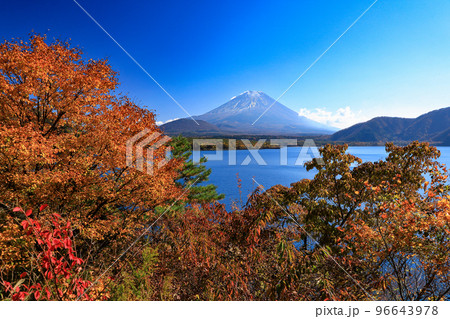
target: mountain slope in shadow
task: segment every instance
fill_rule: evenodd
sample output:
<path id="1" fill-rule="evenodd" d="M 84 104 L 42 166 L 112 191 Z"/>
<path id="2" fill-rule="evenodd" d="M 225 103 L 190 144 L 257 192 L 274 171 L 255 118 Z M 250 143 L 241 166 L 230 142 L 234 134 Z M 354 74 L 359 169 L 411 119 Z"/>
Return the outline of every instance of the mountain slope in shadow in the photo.
<path id="1" fill-rule="evenodd" d="M 417 140 L 430 142 L 440 145 L 450 145 L 450 132 L 449 128 L 450 120 L 450 106 L 424 114 L 416 118 L 381 117 L 377 117 L 365 122 L 357 124 L 337 132 L 330 136 L 330 140 L 338 142 L 359 142 L 374 143 L 397 142 L 407 142 Z"/>

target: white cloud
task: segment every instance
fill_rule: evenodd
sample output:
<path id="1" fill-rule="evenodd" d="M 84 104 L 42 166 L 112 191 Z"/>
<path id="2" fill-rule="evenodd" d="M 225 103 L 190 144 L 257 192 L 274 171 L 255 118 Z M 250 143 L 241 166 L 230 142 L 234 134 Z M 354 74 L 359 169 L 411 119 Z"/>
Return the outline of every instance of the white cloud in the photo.
<path id="1" fill-rule="evenodd" d="M 351 109 L 348 105 L 347 107 L 341 108 L 334 112 L 326 110 L 326 108 L 316 108 L 312 111 L 305 108 L 300 109 L 299 116 L 304 116 L 312 120 L 331 126 L 339 128 L 345 128 L 358 123 L 368 120 L 368 118 L 362 115 L 362 111 L 355 112 L 351 110 Z"/>
<path id="2" fill-rule="evenodd" d="M 170 119 L 164 122 L 162 121 L 156 121 L 156 125 L 158 126 L 174 121 L 180 119 L 178 118 L 173 118 L 175 119 Z"/>

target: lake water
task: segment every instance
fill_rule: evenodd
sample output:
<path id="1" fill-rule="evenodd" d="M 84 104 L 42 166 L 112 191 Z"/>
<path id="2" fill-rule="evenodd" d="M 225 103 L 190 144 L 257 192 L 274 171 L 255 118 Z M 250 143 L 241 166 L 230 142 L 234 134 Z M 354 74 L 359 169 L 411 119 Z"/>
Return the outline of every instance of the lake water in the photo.
<path id="1" fill-rule="evenodd" d="M 308 154 L 301 153 L 301 147 L 287 147 L 286 165 L 281 165 L 279 149 L 265 149 L 258 152 L 265 163 L 258 163 L 250 154 L 249 150 L 237 150 L 234 157 L 233 152 L 223 151 L 223 155 L 222 159 L 214 159 L 215 151 L 202 151 L 200 155 L 204 155 L 209 159 L 205 165 L 213 170 L 210 176 L 210 182 L 214 184 L 218 187 L 218 192 L 225 194 L 226 198 L 222 201 L 228 206 L 233 202 L 240 202 L 237 174 L 241 180 L 242 190 L 242 200 L 245 204 L 247 197 L 257 186 L 253 179 L 260 184 L 266 189 L 278 184 L 288 186 L 292 183 L 300 180 L 306 178 L 310 179 L 314 177 L 315 171 L 307 171 L 303 165 L 297 165 L 300 153 L 300 161 L 305 160 L 310 160 L 317 150 L 314 148 L 309 150 Z M 369 147 L 349 147 L 348 152 L 360 158 L 364 161 L 375 161 L 386 158 L 386 154 L 384 146 L 371 146 Z M 438 147 L 441 152 L 440 162 L 450 166 L 450 147 Z M 246 165 L 245 160 L 249 156 L 250 160 Z"/>

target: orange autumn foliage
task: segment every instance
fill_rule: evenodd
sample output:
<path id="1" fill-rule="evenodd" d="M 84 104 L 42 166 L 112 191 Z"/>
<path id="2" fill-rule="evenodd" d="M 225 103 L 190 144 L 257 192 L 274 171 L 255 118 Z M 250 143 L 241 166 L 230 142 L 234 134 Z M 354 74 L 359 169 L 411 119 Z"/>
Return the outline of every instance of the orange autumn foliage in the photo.
<path id="1" fill-rule="evenodd" d="M 153 113 L 134 104 L 125 96 L 118 95 L 115 91 L 118 87 L 117 74 L 111 69 L 106 60 L 85 60 L 80 49 L 72 47 L 68 42 L 55 41 L 49 45 L 44 36 L 32 35 L 28 42 L 17 40 L 0 44 L 0 212 L 2 220 L 11 223 L 11 218 L 17 218 L 11 210 L 16 206 L 35 208 L 46 202 L 52 211 L 71 221 L 81 255 L 93 263 L 102 263 L 113 257 L 135 235 L 135 231 L 155 217 L 154 208 L 165 203 L 182 193 L 175 183 L 176 169 L 182 164 L 177 160 L 171 160 L 167 165 L 156 167 L 152 176 L 126 166 L 126 141 L 146 128 L 150 133 L 160 133 Z M 18 225 L 0 228 L 0 246 L 10 246 L 9 251 L 2 252 L 2 270 L 20 259 L 10 238 Z M 167 147 L 163 146 L 155 151 L 155 158 L 161 158 L 165 155 Z M 38 212 L 38 218 L 44 218 L 47 212 Z M 156 139 L 145 147 L 150 148 L 157 140 Z"/>

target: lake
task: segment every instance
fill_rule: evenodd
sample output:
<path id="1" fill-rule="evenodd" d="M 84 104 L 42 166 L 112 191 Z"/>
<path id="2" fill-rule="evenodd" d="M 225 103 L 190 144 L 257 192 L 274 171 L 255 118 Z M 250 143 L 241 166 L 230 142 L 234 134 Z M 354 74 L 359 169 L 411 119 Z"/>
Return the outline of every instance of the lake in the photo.
<path id="1" fill-rule="evenodd" d="M 202 151 L 201 155 L 207 156 L 208 160 L 205 165 L 213 170 L 210 176 L 210 182 L 216 185 L 219 193 L 223 193 L 226 197 L 223 201 L 228 207 L 233 202 L 240 202 L 237 174 L 241 180 L 242 190 L 242 200 L 245 204 L 247 197 L 257 186 L 252 178 L 260 184 L 266 189 L 278 184 L 288 186 L 292 183 L 300 180 L 306 178 L 310 179 L 314 177 L 315 171 L 307 171 L 303 165 L 297 165 L 299 157 L 301 153 L 301 147 L 289 147 L 284 158 L 286 165 L 282 165 L 280 159 L 280 149 L 263 149 L 258 152 L 264 162 L 259 159 L 259 163 L 251 156 L 249 150 L 237 150 L 235 154 L 232 152 L 225 150 L 221 159 L 214 158 L 215 151 Z M 386 158 L 386 154 L 384 146 L 362 146 L 360 147 L 349 147 L 348 152 L 360 158 L 364 161 L 375 161 Z M 439 147 L 441 154 L 439 161 L 449 166 L 450 164 L 450 147 Z M 310 160 L 317 150 L 317 148 L 311 148 L 307 154 L 302 154 L 300 160 Z"/>

